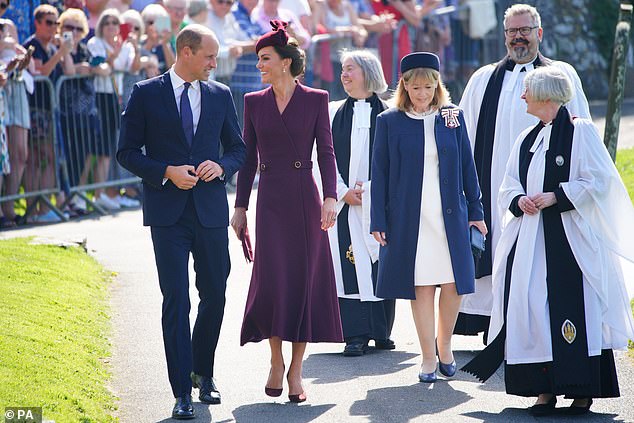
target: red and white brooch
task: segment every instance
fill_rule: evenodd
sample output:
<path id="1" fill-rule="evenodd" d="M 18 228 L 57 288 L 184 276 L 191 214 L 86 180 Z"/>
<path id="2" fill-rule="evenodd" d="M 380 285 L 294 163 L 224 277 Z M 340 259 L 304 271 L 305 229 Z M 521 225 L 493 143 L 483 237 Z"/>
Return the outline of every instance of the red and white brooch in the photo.
<path id="1" fill-rule="evenodd" d="M 458 118 L 461 109 L 455 108 L 446 108 L 441 110 L 441 115 L 445 121 L 445 126 L 452 129 L 460 126 Z"/>

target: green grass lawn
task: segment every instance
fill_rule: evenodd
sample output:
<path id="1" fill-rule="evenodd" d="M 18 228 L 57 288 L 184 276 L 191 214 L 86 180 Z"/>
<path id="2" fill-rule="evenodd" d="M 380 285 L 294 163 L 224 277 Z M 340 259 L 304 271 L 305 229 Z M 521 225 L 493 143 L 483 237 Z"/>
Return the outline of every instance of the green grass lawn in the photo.
<path id="1" fill-rule="evenodd" d="M 109 376 L 108 363 L 110 352 L 110 325 L 107 302 L 109 277 L 96 261 L 79 248 L 63 248 L 55 246 L 29 245 L 28 239 L 0 240 L 0 382 L 0 411 L 9 406 L 42 406 L 44 418 L 61 422 L 114 422 L 115 399 L 105 386 Z"/>
<path id="2" fill-rule="evenodd" d="M 628 190 L 631 199 L 634 201 L 634 149 L 629 149 L 625 150 L 618 150 L 616 164 L 618 170 Z M 633 358 L 634 356 L 634 343 L 630 342 L 630 353 Z M 634 314 L 634 299 L 631 303 L 633 312 Z"/>

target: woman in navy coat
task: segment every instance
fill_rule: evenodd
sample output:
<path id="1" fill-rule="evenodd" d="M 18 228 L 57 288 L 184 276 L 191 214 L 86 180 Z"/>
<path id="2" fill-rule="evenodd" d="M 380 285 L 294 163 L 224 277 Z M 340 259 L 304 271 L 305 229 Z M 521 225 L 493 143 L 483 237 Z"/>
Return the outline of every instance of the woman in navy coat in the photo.
<path id="1" fill-rule="evenodd" d="M 371 231 L 380 244 L 377 296 L 388 299 L 397 298 L 410 299 L 423 357 L 419 378 L 423 382 L 434 382 L 436 378 L 436 354 L 438 354 L 440 372 L 447 377 L 455 375 L 456 365 L 451 349 L 451 339 L 462 295 L 474 292 L 474 267 L 469 234 L 469 226 L 475 226 L 485 235 L 487 231 L 480 199 L 480 192 L 462 112 L 452 104 L 440 77 L 438 57 L 431 53 L 412 53 L 401 60 L 401 77 L 395 97 L 397 106 L 378 115 L 373 155 L 371 197 Z M 437 286 L 441 287 L 437 343 L 435 347 L 434 295 Z"/>

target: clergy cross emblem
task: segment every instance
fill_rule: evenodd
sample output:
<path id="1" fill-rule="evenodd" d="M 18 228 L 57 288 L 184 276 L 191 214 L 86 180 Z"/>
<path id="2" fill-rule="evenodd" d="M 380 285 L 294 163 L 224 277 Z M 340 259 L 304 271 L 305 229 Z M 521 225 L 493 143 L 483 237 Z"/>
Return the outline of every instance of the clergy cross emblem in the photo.
<path id="1" fill-rule="evenodd" d="M 455 108 L 446 108 L 441 111 L 441 115 L 445 121 L 445 126 L 452 129 L 460 126 L 458 119 L 459 113 L 459 109 Z"/>
<path id="2" fill-rule="evenodd" d="M 347 251 L 346 252 L 346 260 L 347 258 L 350 262 L 350 263 L 354 265 L 355 263 L 354 255 L 353 252 L 352 248 L 352 244 L 351 243 Z"/>
<path id="3" fill-rule="evenodd" d="M 565 340 L 570 344 L 572 344 L 576 338 L 576 328 L 575 326 L 570 320 L 566 319 L 562 325 L 561 330 L 562 335 Z"/>

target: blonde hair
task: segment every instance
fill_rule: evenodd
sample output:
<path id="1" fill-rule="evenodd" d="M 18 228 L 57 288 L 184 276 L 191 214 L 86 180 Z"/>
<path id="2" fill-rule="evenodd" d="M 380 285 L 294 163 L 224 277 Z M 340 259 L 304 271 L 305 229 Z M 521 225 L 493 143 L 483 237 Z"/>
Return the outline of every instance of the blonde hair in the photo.
<path id="1" fill-rule="evenodd" d="M 87 19 L 85 14 L 82 10 L 74 8 L 69 8 L 62 13 L 58 18 L 59 24 L 58 29 L 60 33 L 64 32 L 63 28 L 67 20 L 74 20 L 80 23 L 83 29 L 82 32 L 82 38 L 85 38 L 89 34 L 89 29 Z"/>
<path id="2" fill-rule="evenodd" d="M 121 24 L 121 14 L 116 8 L 110 8 L 103 11 L 99 17 L 97 23 L 95 27 L 95 35 L 98 39 L 103 37 L 103 29 L 105 22 L 108 18 L 115 18 L 119 25 Z"/>
<path id="3" fill-rule="evenodd" d="M 394 100 L 395 106 L 401 111 L 405 112 L 410 111 L 412 104 L 411 100 L 407 91 L 404 85 L 418 80 L 425 81 L 429 81 L 437 84 L 431 106 L 437 109 L 451 104 L 451 100 L 450 95 L 446 88 L 438 71 L 430 68 L 415 68 L 405 72 L 402 76 L 397 87 Z"/>

